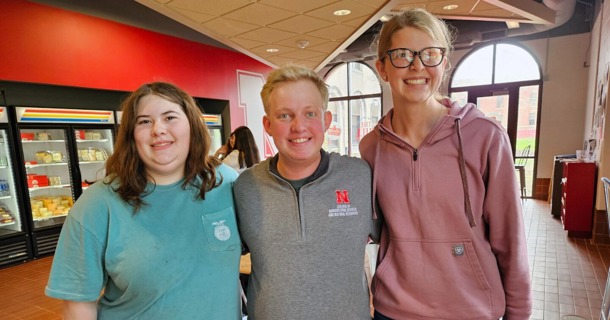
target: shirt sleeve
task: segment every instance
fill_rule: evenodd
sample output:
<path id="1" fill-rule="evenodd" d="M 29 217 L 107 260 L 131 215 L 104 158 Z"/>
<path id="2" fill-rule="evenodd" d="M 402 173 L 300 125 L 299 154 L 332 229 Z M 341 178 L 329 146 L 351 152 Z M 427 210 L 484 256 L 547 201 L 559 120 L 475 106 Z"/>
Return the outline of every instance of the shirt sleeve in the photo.
<path id="1" fill-rule="evenodd" d="M 107 218 L 105 223 L 92 223 L 95 218 L 102 218 L 107 215 L 95 214 L 94 210 L 87 210 L 86 207 L 95 208 L 92 204 L 86 205 L 88 202 L 84 194 L 71 210 L 65 221 L 61 231 L 45 293 L 49 297 L 65 300 L 84 302 L 96 301 L 100 295 L 107 278 L 104 266 L 105 241 L 101 238 L 106 234 Z M 83 212 L 87 212 L 87 219 L 83 219 Z M 102 232 L 92 232 L 93 228 Z"/>
<path id="2" fill-rule="evenodd" d="M 530 276 L 527 253 L 527 247 L 522 210 L 518 188 L 516 181 L 511 149 L 508 137 L 504 131 L 498 131 L 489 151 L 487 179 L 487 193 L 485 198 L 484 211 L 485 219 L 489 226 L 489 240 L 493 251 L 497 259 L 504 288 L 506 300 L 506 308 L 505 319 L 528 319 L 531 312 L 532 305 Z"/>

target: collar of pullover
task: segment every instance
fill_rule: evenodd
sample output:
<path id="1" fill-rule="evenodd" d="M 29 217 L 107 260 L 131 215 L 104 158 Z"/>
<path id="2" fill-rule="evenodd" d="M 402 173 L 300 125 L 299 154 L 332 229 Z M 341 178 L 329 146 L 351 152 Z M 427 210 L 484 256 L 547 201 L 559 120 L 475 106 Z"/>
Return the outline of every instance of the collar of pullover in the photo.
<path id="1" fill-rule="evenodd" d="M 474 104 L 469 103 L 462 107 L 456 102 L 452 102 L 448 99 L 444 99 L 440 101 L 445 107 L 450 107 L 449 113 L 442 120 L 437 123 L 423 143 L 426 144 L 431 144 L 456 134 L 458 139 L 458 159 L 464 194 L 464 206 L 465 214 L 471 227 L 475 227 L 477 224 L 472 211 L 467 177 L 466 174 L 466 164 L 463 151 L 462 128 L 470 124 L 473 120 L 485 116 L 480 110 L 478 110 Z M 391 109 L 386 116 L 381 118 L 376 128 L 378 131 L 378 141 L 376 145 L 375 160 L 377 164 L 380 154 L 380 146 L 383 141 L 395 144 L 403 148 L 407 148 L 407 143 L 393 132 L 391 121 L 394 109 Z M 374 203 L 376 199 L 376 182 L 377 176 L 373 170 L 373 191 Z M 374 218 L 377 218 L 376 210 L 374 210 Z"/>
<path id="2" fill-rule="evenodd" d="M 308 177 L 304 184 L 306 184 L 317 179 L 327 172 L 329 168 L 329 153 L 322 149 L 320 151 L 321 156 L 321 160 L 318 166 L 312 175 Z M 281 175 L 277 169 L 277 163 L 279 159 L 279 152 L 270 160 L 269 167 L 269 171 L 278 176 L 284 178 L 282 179 L 288 180 Z"/>

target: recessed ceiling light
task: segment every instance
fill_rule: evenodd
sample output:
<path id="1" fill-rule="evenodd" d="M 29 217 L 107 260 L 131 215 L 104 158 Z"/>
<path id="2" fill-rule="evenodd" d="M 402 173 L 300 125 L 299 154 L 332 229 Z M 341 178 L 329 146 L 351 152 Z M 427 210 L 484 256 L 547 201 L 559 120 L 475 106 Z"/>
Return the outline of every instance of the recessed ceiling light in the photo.
<path id="1" fill-rule="evenodd" d="M 383 15 L 379 20 L 383 22 L 386 22 L 390 20 L 390 17 L 387 15 Z"/>
<path id="2" fill-rule="evenodd" d="M 333 12 L 334 15 L 337 16 L 345 16 L 351 14 L 351 11 L 346 9 L 341 9 L 343 10 L 338 10 Z"/>
<path id="3" fill-rule="evenodd" d="M 508 29 L 515 29 L 520 27 L 520 26 L 519 22 L 515 21 L 506 21 L 506 26 L 507 24 Z"/>
<path id="4" fill-rule="evenodd" d="M 265 50 L 270 53 L 274 53 L 279 51 L 279 49 L 275 48 L 270 48 Z"/>
<path id="5" fill-rule="evenodd" d="M 456 4 L 452 5 L 447 5 L 442 8 L 445 10 L 453 10 L 458 8 L 458 5 L 454 5 Z"/>
<path id="6" fill-rule="evenodd" d="M 306 48 L 309 44 L 309 41 L 305 40 L 300 40 L 302 41 L 297 41 L 297 43 L 296 43 L 299 48 L 302 49 Z"/>

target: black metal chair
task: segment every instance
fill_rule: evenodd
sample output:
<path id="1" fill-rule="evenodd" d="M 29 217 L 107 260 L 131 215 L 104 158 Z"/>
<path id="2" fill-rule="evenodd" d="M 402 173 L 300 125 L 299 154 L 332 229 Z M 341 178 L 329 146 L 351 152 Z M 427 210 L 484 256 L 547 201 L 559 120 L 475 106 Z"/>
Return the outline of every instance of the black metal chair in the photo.
<path id="1" fill-rule="evenodd" d="M 531 145 L 528 145 L 528 146 L 524 148 L 520 157 L 516 159 L 515 168 L 519 173 L 520 186 L 521 194 L 521 198 L 525 198 L 526 196 L 526 188 L 525 167 L 526 165 L 528 160 L 531 147 Z"/>

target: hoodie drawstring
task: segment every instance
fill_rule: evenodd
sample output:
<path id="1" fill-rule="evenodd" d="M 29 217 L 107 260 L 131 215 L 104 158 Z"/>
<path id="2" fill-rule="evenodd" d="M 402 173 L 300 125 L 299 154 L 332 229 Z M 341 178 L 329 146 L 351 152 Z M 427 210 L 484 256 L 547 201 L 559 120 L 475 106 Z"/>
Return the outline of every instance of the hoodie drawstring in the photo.
<path id="1" fill-rule="evenodd" d="M 376 184 L 377 179 L 376 170 L 374 169 L 377 165 L 380 152 L 380 146 L 383 139 L 382 140 L 383 133 L 379 129 L 378 134 L 379 132 L 379 138 L 376 144 L 376 146 L 374 164 L 372 171 L 373 181 L 372 180 L 373 188 L 372 194 L 373 212 L 373 219 L 378 219 L 376 199 L 376 188 L 377 182 Z"/>
<path id="2" fill-rule="evenodd" d="M 468 218 L 470 226 L 473 227 L 477 226 L 474 216 L 472 212 L 471 201 L 470 202 L 468 183 L 466 173 L 466 169 L 464 156 L 463 151 L 463 145 L 461 133 L 460 123 L 460 119 L 456 117 L 455 122 L 457 131 L 459 146 L 459 160 L 460 172 L 462 180 L 462 184 L 464 192 L 464 204 L 467 218 Z"/>

